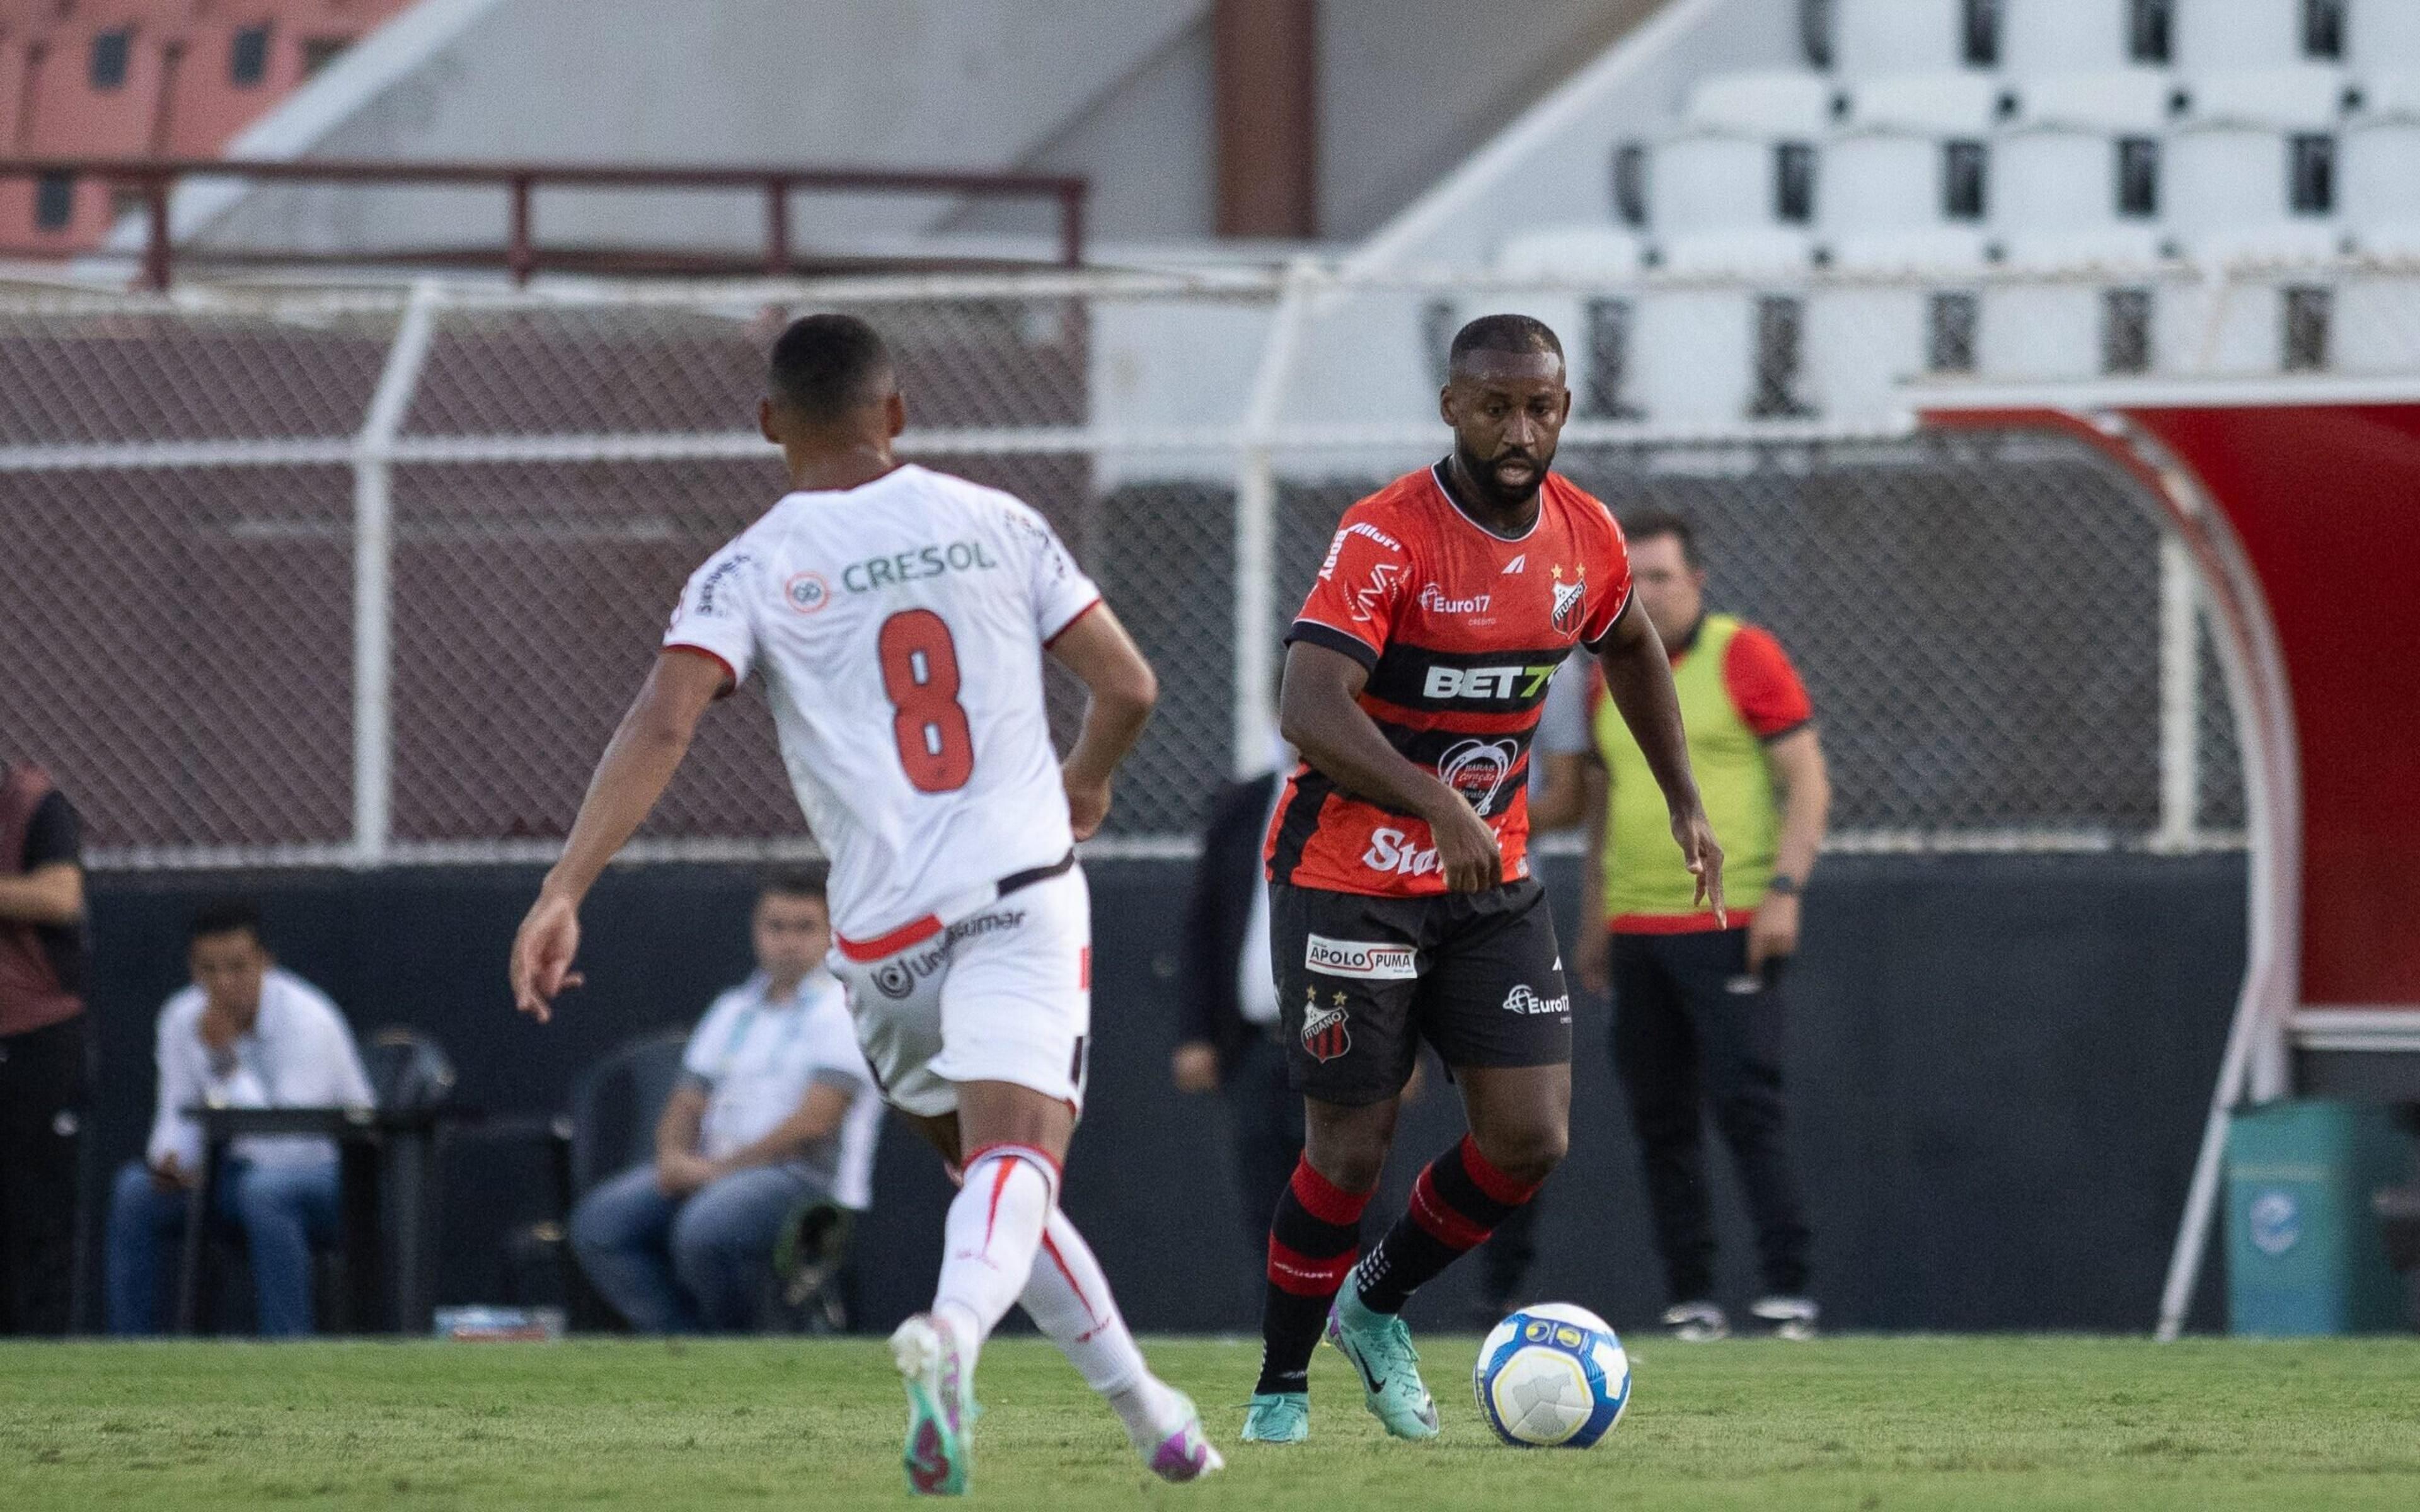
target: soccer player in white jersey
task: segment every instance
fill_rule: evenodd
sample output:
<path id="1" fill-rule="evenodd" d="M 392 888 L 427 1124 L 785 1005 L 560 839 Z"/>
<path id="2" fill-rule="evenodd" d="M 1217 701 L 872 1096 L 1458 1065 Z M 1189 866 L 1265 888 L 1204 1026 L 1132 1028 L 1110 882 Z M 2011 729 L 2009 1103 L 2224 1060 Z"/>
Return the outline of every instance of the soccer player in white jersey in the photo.
<path id="1" fill-rule="evenodd" d="M 904 1466 L 913 1492 L 955 1494 L 967 1489 L 977 1351 L 1011 1304 L 1018 1302 L 1118 1413 L 1155 1473 L 1181 1482 L 1222 1467 L 1191 1401 L 1148 1371 L 1087 1243 L 1056 1206 L 1062 1165 L 1083 1096 L 1090 995 L 1089 898 L 1072 844 L 1096 832 L 1110 808 L 1112 773 L 1139 737 L 1157 695 L 1152 670 L 1041 516 L 1012 496 L 894 460 L 907 412 L 889 354 L 874 329 L 849 316 L 798 320 L 775 344 L 759 426 L 783 451 L 794 490 L 691 577 L 650 674 L 605 751 L 564 850 L 516 937 L 510 972 L 518 1008 L 545 1022 L 556 995 L 575 984 L 581 900 L 660 797 L 708 704 L 757 674 L 773 710 L 784 763 L 813 831 L 832 857 L 833 970 L 846 983 L 860 1042 L 887 1100 L 911 1117 L 963 1180 L 947 1217 L 943 1263 L 932 1309 L 903 1323 L 891 1342 L 911 1405 Z M 1081 735 L 1063 764 L 1050 747 L 1042 683 L 1046 650 L 1090 690 Z"/>

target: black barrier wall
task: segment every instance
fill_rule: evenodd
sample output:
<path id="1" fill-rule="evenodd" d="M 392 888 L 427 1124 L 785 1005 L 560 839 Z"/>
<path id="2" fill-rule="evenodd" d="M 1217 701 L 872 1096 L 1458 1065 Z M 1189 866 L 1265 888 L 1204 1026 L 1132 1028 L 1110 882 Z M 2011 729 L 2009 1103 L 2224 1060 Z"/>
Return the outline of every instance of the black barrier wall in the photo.
<path id="1" fill-rule="evenodd" d="M 1792 976 L 1797 1149 L 1818 1236 L 1816 1289 L 1836 1327 L 1886 1330 L 2147 1330 L 2150 1325 L 2242 964 L 2244 877 L 2241 856 L 1828 858 L 1807 897 L 1806 949 Z M 748 968 L 746 921 L 753 874 L 737 868 L 619 869 L 600 885 L 585 915 L 585 987 L 543 1028 L 512 1013 L 504 984 L 504 952 L 537 873 L 512 870 L 99 879 L 94 893 L 92 993 L 101 1059 L 94 1180 L 140 1153 L 151 1106 L 153 1015 L 183 978 L 182 923 L 199 900 L 235 890 L 261 899 L 280 958 L 337 998 L 361 1034 L 404 1023 L 437 1037 L 459 1064 L 461 1101 L 492 1113 L 555 1112 L 582 1067 L 630 1036 L 688 1020 Z M 1251 1331 L 1257 1319 L 1261 1266 L 1235 1211 L 1220 1106 L 1170 1090 L 1175 937 L 1189 874 L 1182 862 L 1094 863 L 1096 1033 L 1088 1111 L 1069 1163 L 1066 1205 L 1098 1251 L 1133 1324 L 1145 1331 Z M 1625 1328 L 1645 1325 L 1663 1305 L 1625 1116 L 1606 1059 L 1609 1007 L 1582 995 L 1572 1156 L 1545 1190 L 1533 1295 L 1583 1303 Z M 530 1298 L 545 1278 L 505 1245 L 511 1230 L 547 1215 L 543 1165 L 533 1150 L 465 1144 L 448 1155 L 439 1302 Z M 930 1154 L 894 1125 L 877 1162 L 877 1207 L 860 1229 L 861 1322 L 884 1329 L 930 1296 L 948 1188 Z M 1460 1133 L 1452 1089 L 1435 1078 L 1408 1118 L 1370 1232 L 1388 1222 L 1417 1167 Z M 1747 1299 L 1750 1252 L 1715 1141 L 1727 1299 Z M 1473 1300 L 1474 1266 L 1463 1265 L 1415 1301 L 1416 1323 L 1458 1322 Z M 1567 938 L 1575 889 L 1567 858 L 1544 869 Z M 2214 1263 L 2194 1315 L 2204 1327 L 2217 1321 Z"/>

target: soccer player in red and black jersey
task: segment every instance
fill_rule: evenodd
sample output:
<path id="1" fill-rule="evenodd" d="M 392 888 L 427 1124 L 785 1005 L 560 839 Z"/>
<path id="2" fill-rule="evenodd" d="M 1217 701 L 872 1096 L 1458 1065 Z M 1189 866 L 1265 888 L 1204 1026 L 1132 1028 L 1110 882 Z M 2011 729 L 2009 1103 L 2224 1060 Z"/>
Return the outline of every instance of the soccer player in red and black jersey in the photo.
<path id="1" fill-rule="evenodd" d="M 1281 730 L 1304 758 L 1274 816 L 1267 845 L 1273 958 L 1294 1083 L 1306 1098 L 1306 1151 L 1272 1218 L 1263 1368 L 1243 1437 L 1272 1443 L 1308 1437 L 1307 1364 L 1323 1330 L 1360 1373 L 1369 1407 L 1397 1437 L 1434 1437 L 1438 1421 L 1399 1313 L 1410 1295 L 1529 1199 L 1568 1146 L 1572 1009 L 1552 922 L 1526 857 L 1528 748 L 1553 671 L 1577 644 L 1590 647 L 1668 802 L 1674 835 L 1711 907 L 1721 908 L 1721 856 L 1692 779 L 1669 666 L 1647 615 L 1632 611 L 1623 536 L 1604 504 L 1548 471 L 1571 405 L 1559 342 L 1541 321 L 1504 314 L 1471 321 L 1453 339 L 1440 412 L 1456 437 L 1449 458 L 1404 477 L 1349 509 L 1291 636 L 1280 703 Z M 1399 1102 L 1423 1037 L 1437 1050 L 1463 1092 L 1470 1134 L 1421 1170 L 1406 1211 L 1366 1255 L 1358 1254 L 1359 1222 L 1392 1141 Z"/>

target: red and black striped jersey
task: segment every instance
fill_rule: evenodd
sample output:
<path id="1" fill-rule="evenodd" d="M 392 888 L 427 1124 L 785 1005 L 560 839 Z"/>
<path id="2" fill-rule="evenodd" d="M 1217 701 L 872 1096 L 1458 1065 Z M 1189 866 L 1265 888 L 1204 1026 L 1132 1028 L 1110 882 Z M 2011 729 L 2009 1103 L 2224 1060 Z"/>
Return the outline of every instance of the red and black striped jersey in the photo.
<path id="1" fill-rule="evenodd" d="M 1604 503 L 1551 471 L 1543 483 L 1539 515 L 1525 535 L 1507 539 L 1483 528 L 1453 501 L 1439 466 L 1409 474 L 1348 509 L 1289 640 L 1311 642 L 1352 657 L 1370 671 L 1358 704 L 1401 754 L 1435 773 L 1467 798 L 1498 836 L 1507 881 L 1527 876 L 1528 748 L 1553 672 L 1576 644 L 1598 644 L 1625 612 L 1632 590 L 1626 544 Z M 1446 890 L 1434 840 L 1426 822 L 1344 791 L 1306 763 L 1295 770 L 1272 822 L 1264 852 L 1269 878 L 1296 886 L 1380 896 L 1427 896 Z"/>

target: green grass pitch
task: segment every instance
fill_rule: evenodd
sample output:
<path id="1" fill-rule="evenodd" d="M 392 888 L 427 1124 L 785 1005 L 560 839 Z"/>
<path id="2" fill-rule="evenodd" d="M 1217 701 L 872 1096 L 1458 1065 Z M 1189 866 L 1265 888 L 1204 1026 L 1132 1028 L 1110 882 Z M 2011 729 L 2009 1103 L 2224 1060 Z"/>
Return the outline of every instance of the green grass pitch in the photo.
<path id="1" fill-rule="evenodd" d="M 2420 1341 L 2177 1344 L 2065 1338 L 1847 1338 L 1800 1346 L 1745 1341 L 1701 1348 L 1638 1340 L 1632 1411 L 1605 1445 L 1590 1453 L 1508 1450 L 1492 1441 L 1467 1395 L 1473 1338 L 1425 1339 L 1426 1371 L 1445 1414 L 1443 1440 L 1424 1446 L 1384 1441 L 1332 1351 L 1314 1367 L 1314 1440 L 1295 1450 L 1252 1449 L 1233 1442 L 1256 1362 L 1256 1343 L 1156 1339 L 1145 1346 L 1159 1371 L 1201 1400 L 1230 1469 L 1197 1488 L 1150 1482 L 1113 1421 L 1046 1344 L 1003 1338 L 984 1355 L 974 1500 L 1056 1511 L 1142 1505 L 1401 1510 L 1434 1507 L 2039 1508 L 2420 1507 Z M 880 1340 L 478 1346 L 415 1343 L 75 1345 L 0 1347 L 0 1508 L 528 1508 L 848 1507 L 901 1504 L 901 1397 Z"/>

